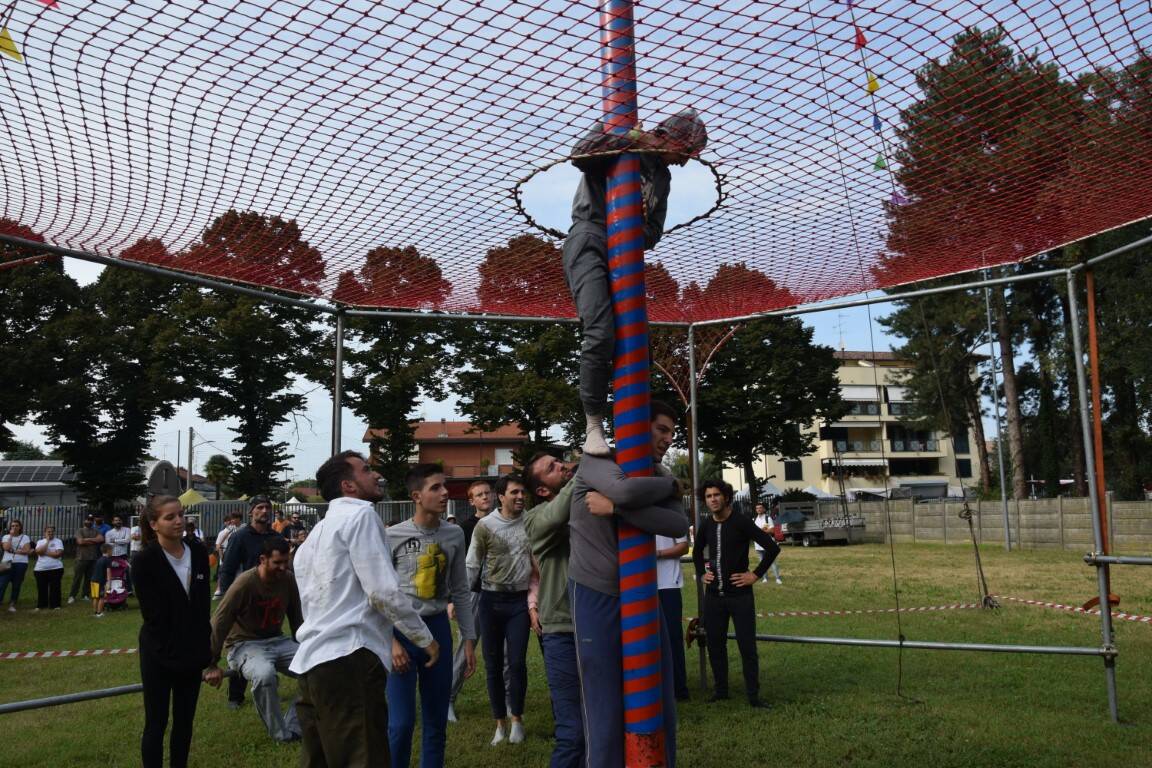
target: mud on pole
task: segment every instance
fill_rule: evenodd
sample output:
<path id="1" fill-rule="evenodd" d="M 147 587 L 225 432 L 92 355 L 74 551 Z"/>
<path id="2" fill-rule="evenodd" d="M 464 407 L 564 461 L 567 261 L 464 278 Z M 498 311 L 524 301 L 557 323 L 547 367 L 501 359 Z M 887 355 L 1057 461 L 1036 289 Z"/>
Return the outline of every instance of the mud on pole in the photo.
<path id="1" fill-rule="evenodd" d="M 618 463 L 627 476 L 650 476 L 652 472 L 650 437 L 649 339 L 644 268 L 643 210 L 639 157 L 627 152 L 618 158 L 607 178 L 607 243 L 616 336 L 613 419 Z M 664 765 L 664 730 L 661 689 L 661 651 L 654 537 L 622 522 L 618 527 L 618 549 L 621 604 L 625 763 L 626 768 L 647 768 Z M 601 7 L 601 28 L 604 120 L 606 132 L 625 134 L 637 126 L 637 112 L 633 7 L 631 0 L 605 0 Z"/>

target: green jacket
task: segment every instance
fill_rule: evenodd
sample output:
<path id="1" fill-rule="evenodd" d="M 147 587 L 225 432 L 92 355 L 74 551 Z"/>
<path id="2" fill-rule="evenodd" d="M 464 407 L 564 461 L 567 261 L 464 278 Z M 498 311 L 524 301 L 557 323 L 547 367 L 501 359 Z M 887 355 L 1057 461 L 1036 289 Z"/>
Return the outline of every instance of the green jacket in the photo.
<path id="1" fill-rule="evenodd" d="M 570 551 L 568 530 L 569 512 L 574 483 L 569 481 L 554 498 L 536 506 L 524 513 L 525 527 L 529 542 L 539 567 L 538 610 L 539 620 L 544 633 L 574 632 L 567 590 L 569 557 Z"/>

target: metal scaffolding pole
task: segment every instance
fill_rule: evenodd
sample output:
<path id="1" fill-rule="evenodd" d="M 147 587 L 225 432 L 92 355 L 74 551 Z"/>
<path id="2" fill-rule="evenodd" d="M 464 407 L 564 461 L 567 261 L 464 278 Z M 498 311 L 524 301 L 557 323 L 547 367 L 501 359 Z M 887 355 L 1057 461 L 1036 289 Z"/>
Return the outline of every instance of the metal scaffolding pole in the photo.
<path id="1" fill-rule="evenodd" d="M 755 639 L 760 642 L 779 642 L 784 643 L 928 650 L 935 650 L 1037 654 L 1052 655 L 1097 656 L 1103 657 L 1106 661 L 1114 657 L 1116 652 L 1113 648 L 1105 647 L 1051 646 L 1002 644 L 966 643 L 883 639 L 757 634 Z M 728 633 L 728 639 L 736 639 L 735 633 Z M 701 630 L 696 636 L 703 638 L 705 634 Z"/>
<path id="2" fill-rule="evenodd" d="M 338 311 L 335 316 L 335 345 L 332 428 L 332 454 L 335 455 L 341 451 L 342 436 L 341 432 L 342 422 L 343 370 L 344 322 L 344 311 Z"/>
<path id="3" fill-rule="evenodd" d="M 701 517 L 699 505 L 696 500 L 696 487 L 699 483 L 699 463 L 697 412 L 697 376 L 695 356 L 695 325 L 690 325 L 688 331 L 689 393 L 689 436 L 690 474 L 693 487 L 689 489 L 693 499 L 692 507 L 695 512 L 693 519 L 693 534 L 700 530 Z M 702 640 L 698 645 L 700 686 L 701 690 L 707 690 L 708 685 L 706 649 Z M 703 583 L 694 578 L 697 601 L 697 615 L 702 615 L 704 595 Z M 695 539 L 692 547 L 697 545 Z"/>
<path id="4" fill-rule="evenodd" d="M 1094 450 L 1089 404 L 1088 390 L 1082 348 L 1075 272 L 1069 269 L 1066 274 L 1066 286 L 1070 309 L 1073 348 L 1076 371 L 1081 427 L 1083 436 L 1088 489 L 1093 512 L 1092 519 L 1095 551 L 1104 552 L 1104 534 L 1099 513 L 1101 501 L 1097 488 Z M 1114 649 L 1114 637 L 1108 591 L 1109 574 L 1107 562 L 1096 565 L 1100 605 L 1102 644 L 1105 648 Z M 1119 722 L 1114 655 L 1105 657 L 1105 672 L 1109 711 L 1113 722 Z"/>

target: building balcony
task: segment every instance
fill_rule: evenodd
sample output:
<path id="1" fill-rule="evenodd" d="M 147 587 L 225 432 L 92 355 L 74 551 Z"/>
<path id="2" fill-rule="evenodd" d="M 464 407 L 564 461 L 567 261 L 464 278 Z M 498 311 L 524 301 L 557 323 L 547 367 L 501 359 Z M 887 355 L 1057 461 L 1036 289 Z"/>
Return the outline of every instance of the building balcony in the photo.
<path id="1" fill-rule="evenodd" d="M 920 440 L 914 439 L 889 439 L 888 450 L 893 453 L 902 453 L 931 454 L 939 456 L 944 456 L 943 447 L 940 441 L 933 439 Z"/>

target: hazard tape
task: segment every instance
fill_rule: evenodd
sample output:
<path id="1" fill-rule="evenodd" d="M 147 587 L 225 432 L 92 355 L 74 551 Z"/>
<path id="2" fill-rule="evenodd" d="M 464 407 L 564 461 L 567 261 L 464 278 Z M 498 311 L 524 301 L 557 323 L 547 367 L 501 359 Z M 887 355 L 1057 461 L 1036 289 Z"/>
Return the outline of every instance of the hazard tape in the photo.
<path id="1" fill-rule="evenodd" d="M 785 617 L 818 617 L 858 615 L 927 612 L 981 608 L 981 604 L 969 603 L 919 607 L 875 609 L 843 610 L 789 611 L 767 612 L 756 614 L 758 618 Z"/>
<path id="2" fill-rule="evenodd" d="M 120 648 L 118 649 L 89 649 L 57 651 L 4 652 L 0 652 L 0 660 L 13 660 L 84 657 L 133 654 L 137 653 L 137 648 Z"/>
<path id="3" fill-rule="evenodd" d="M 992 595 L 997 599 L 1010 601 L 1038 607 L 1042 607 L 1087 615 L 1099 616 L 1101 612 L 1098 608 L 1090 609 L 1051 602 L 1033 600 L 1001 595 Z M 1111 615 L 1115 619 L 1152 625 L 1152 616 L 1147 616 L 1116 611 L 1112 611 Z"/>

